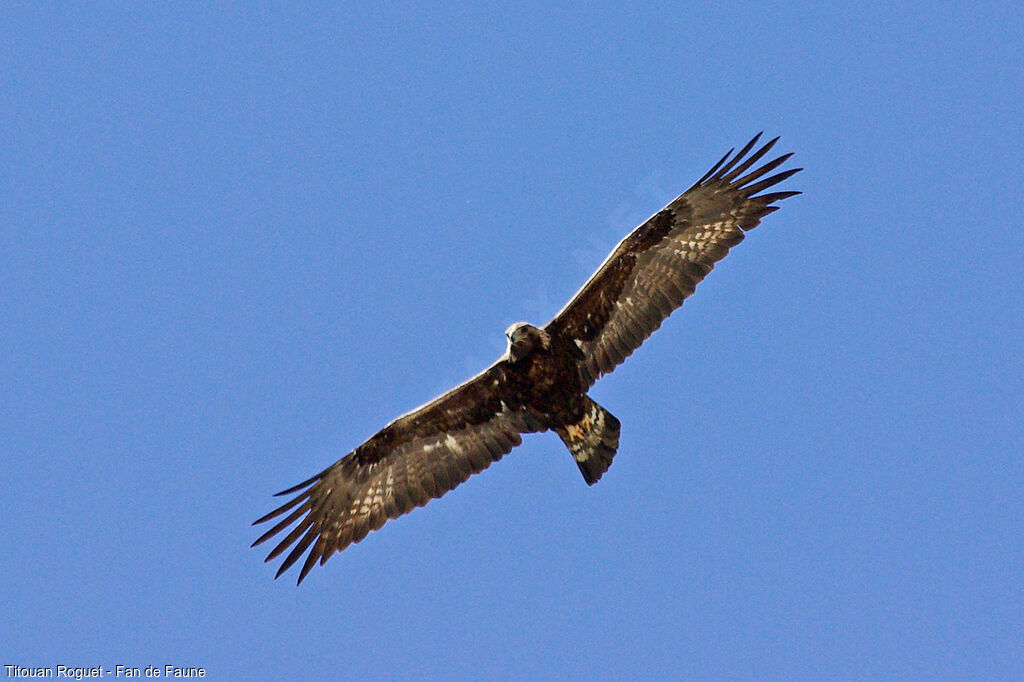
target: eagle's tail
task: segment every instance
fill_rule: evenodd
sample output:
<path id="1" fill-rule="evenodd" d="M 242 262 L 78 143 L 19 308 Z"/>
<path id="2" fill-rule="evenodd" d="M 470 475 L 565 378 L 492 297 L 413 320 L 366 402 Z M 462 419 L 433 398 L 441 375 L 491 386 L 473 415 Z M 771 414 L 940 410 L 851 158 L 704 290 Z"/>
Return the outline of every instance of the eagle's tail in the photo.
<path id="1" fill-rule="evenodd" d="M 611 464 L 619 443 L 620 423 L 618 419 L 604 408 L 587 396 L 583 416 L 579 422 L 554 429 L 568 448 L 577 463 L 582 474 L 588 485 L 592 485 L 598 481 Z"/>

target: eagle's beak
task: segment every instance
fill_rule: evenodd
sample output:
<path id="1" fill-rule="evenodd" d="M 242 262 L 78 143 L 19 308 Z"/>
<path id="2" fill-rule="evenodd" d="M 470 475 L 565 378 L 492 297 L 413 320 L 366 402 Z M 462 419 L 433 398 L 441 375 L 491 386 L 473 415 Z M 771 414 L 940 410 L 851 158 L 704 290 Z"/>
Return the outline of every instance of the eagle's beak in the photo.
<path id="1" fill-rule="evenodd" d="M 511 342 L 509 354 L 512 360 L 515 361 L 520 359 L 526 355 L 530 350 L 531 344 L 527 341 L 519 340 L 521 341 Z"/>

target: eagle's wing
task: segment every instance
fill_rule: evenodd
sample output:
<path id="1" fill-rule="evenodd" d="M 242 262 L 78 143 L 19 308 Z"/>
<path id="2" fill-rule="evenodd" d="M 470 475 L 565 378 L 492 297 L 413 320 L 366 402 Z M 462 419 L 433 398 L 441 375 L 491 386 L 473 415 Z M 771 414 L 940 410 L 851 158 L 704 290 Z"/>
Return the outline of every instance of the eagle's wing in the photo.
<path id="1" fill-rule="evenodd" d="M 316 476 L 277 495 L 297 494 L 291 501 L 256 521 L 254 525 L 288 514 L 253 543 L 253 547 L 300 521 L 266 558 L 268 562 L 295 544 L 277 572 L 279 577 L 312 545 L 299 574 L 299 583 L 318 560 L 322 565 L 331 555 L 364 538 L 371 531 L 456 487 L 472 474 L 480 472 L 522 442 L 520 434 L 537 431 L 543 428 L 518 400 L 517 377 L 501 359 L 485 371 L 425 405 L 391 422 L 358 448 Z"/>
<path id="2" fill-rule="evenodd" d="M 626 359 L 689 295 L 719 260 L 744 238 L 744 232 L 758 225 L 762 217 L 778 209 L 772 204 L 800 192 L 778 192 L 758 195 L 802 169 L 792 169 L 761 179 L 791 157 L 790 153 L 745 173 L 773 147 L 778 137 L 747 157 L 760 137 L 760 133 L 732 158 L 732 149 L 703 178 L 623 239 L 593 276 L 545 328 L 550 332 L 560 334 L 575 342 L 585 356 L 579 366 L 589 386 Z"/>

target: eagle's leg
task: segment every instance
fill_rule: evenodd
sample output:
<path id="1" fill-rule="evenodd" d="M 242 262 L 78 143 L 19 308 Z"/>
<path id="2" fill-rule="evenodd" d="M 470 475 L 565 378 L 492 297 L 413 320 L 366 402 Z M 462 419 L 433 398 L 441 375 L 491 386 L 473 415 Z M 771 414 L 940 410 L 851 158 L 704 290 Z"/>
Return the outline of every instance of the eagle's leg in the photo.
<path id="1" fill-rule="evenodd" d="M 584 406 L 582 417 L 578 422 L 555 428 L 556 432 L 568 448 L 588 485 L 592 485 L 598 481 L 611 464 L 619 443 L 620 423 L 618 419 L 588 396 L 584 396 Z"/>

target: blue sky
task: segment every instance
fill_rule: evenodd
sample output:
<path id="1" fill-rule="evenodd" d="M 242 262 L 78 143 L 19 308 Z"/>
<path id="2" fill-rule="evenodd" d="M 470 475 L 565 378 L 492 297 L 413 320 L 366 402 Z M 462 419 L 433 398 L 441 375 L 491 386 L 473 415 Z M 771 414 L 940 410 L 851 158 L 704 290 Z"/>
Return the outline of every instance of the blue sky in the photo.
<path id="1" fill-rule="evenodd" d="M 0 444 L 4 461 L 1 665 L 202 665 L 213 679 L 312 677 L 359 679 L 871 678 L 1024 678 L 1024 228 L 1023 224 L 1024 16 L 1018 4 L 736 3 L 710 5 L 496 6 L 203 4 L 190 7 L 5 4 L 0 14 Z M 800 191 L 737 248 L 643 348 L 591 393 L 624 422 L 616 465 L 590 489 L 554 434 L 539 435 L 441 500 L 396 521 L 314 571 L 300 588 L 265 564 L 249 523 L 272 507 L 271 494 L 321 470 L 395 417 L 487 366 L 503 349 L 503 331 L 513 320 L 547 321 L 625 233 L 699 177 L 723 153 L 763 128 L 806 169 L 787 184 Z"/>

